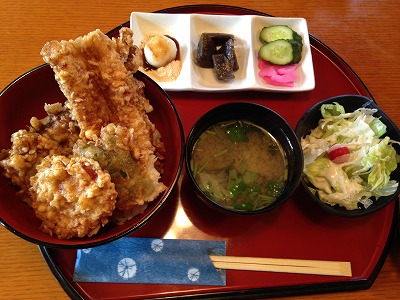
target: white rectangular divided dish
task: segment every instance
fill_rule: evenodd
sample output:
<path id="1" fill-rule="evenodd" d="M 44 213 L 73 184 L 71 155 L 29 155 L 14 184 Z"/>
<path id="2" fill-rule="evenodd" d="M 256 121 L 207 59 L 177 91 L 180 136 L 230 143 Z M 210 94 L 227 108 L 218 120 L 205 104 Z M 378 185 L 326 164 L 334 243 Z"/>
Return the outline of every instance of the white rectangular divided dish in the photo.
<path id="1" fill-rule="evenodd" d="M 183 14 L 168 14 L 133 12 L 131 16 L 130 25 L 133 32 L 134 45 L 140 46 L 146 36 L 160 34 L 172 37 L 178 42 L 180 49 L 180 58 L 182 62 L 182 69 L 178 78 L 174 81 L 168 82 L 156 81 L 163 89 L 173 91 L 182 91 L 186 90 L 210 92 L 244 90 L 252 90 L 286 92 L 295 92 L 311 90 L 315 88 L 314 72 L 306 19 L 300 18 L 281 18 L 252 15 L 243 15 L 239 16 L 229 15 Z M 272 25 L 287 25 L 302 36 L 303 41 L 302 58 L 297 69 L 298 77 L 294 87 L 286 87 L 267 84 L 258 74 L 258 52 L 262 44 L 259 39 L 260 29 Z M 227 81 L 220 81 L 216 79 L 213 69 L 201 68 L 196 63 L 197 47 L 201 33 L 223 33 L 235 35 L 235 50 L 240 70 L 235 71 L 235 79 Z M 140 70 L 149 75 L 145 69 Z"/>

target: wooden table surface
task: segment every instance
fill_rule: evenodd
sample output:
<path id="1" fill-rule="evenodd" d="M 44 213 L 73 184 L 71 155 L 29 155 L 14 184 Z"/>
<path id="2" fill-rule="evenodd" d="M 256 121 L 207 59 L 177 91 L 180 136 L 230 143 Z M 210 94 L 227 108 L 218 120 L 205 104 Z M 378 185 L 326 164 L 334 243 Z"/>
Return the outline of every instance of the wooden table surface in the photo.
<path id="1" fill-rule="evenodd" d="M 400 70 L 399 66 L 400 48 L 399 40 L 400 24 L 400 2 L 396 0 L 338 0 L 334 1 L 316 0 L 246 1 L 239 0 L 225 2 L 221 4 L 245 7 L 280 17 L 303 17 L 307 20 L 309 32 L 327 45 L 346 61 L 366 85 L 377 102 L 396 124 L 400 126 Z M 169 7 L 191 4 L 207 4 L 215 1 L 191 1 L 187 3 L 181 0 L 169 1 L 106 1 L 100 0 L 70 1 L 19 1 L 1 0 L 0 5 L 0 62 L 0 91 L 20 75 L 43 62 L 39 52 L 46 41 L 57 39 L 72 39 L 98 28 L 105 32 L 129 20 L 131 10 L 149 12 Z M 67 296 L 52 274 L 35 245 L 23 240 L 1 227 L 0 232 L 0 299 L 67 299 Z M 387 259 L 377 279 L 369 290 L 289 298 L 294 299 L 396 299 L 400 296 L 400 248 L 397 234 Z"/>

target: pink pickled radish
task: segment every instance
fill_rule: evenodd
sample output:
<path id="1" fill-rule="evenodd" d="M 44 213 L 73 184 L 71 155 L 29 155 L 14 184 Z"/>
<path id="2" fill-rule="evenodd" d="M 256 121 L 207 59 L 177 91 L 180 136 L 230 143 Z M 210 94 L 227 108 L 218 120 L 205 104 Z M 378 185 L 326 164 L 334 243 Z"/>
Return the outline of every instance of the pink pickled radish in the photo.
<path id="1" fill-rule="evenodd" d="M 296 69 L 298 68 L 299 64 L 288 65 L 284 66 L 270 64 L 270 63 L 258 57 L 258 66 L 259 70 L 258 75 L 263 78 L 266 83 L 273 85 L 280 86 L 293 87 L 295 82 L 298 78 Z"/>

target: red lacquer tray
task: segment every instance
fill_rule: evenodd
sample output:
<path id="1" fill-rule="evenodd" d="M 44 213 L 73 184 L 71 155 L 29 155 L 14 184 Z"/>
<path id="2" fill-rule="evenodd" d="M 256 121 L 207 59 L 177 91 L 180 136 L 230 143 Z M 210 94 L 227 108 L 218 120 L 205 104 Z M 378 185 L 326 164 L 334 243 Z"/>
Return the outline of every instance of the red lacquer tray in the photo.
<path id="1" fill-rule="evenodd" d="M 288 274 L 282 273 L 239 271 L 227 270 L 227 286 L 221 287 L 178 285 L 116 284 L 92 283 L 76 283 L 72 281 L 76 251 L 40 247 L 42 254 L 59 282 L 69 296 L 76 299 L 120 299 L 196 297 L 218 297 L 222 298 L 243 297 L 266 297 L 362 289 L 367 289 L 372 285 L 384 262 L 394 230 L 394 226 L 397 216 L 397 202 L 392 203 L 377 213 L 364 217 L 348 219 L 327 214 L 310 200 L 301 185 L 287 202 L 275 210 L 262 215 L 229 217 L 207 210 L 205 206 L 197 200 L 183 170 L 178 184 L 169 198 L 161 209 L 151 220 L 132 235 L 136 237 L 225 240 L 227 245 L 227 255 L 327 260 L 351 261 L 353 277 Z M 186 136 L 194 123 L 200 116 L 215 106 L 232 101 L 247 101 L 259 103 L 274 110 L 286 119 L 293 128 L 306 110 L 320 100 L 340 94 L 358 94 L 372 97 L 362 82 L 346 63 L 326 46 L 314 37 L 310 36 L 316 83 L 315 90 L 297 93 L 270 93 L 246 91 L 231 93 L 168 92 L 180 115 Z M 178 7 L 161 11 L 165 13 L 200 13 L 241 15 L 246 14 L 264 14 L 236 7 L 212 6 L 207 5 Z M 41 82 L 44 71 L 38 71 L 37 81 Z M 110 37 L 117 35 L 119 27 L 109 33 Z M 48 87 L 58 89 L 57 85 L 53 83 Z M 121 26 L 129 26 L 128 22 Z"/>

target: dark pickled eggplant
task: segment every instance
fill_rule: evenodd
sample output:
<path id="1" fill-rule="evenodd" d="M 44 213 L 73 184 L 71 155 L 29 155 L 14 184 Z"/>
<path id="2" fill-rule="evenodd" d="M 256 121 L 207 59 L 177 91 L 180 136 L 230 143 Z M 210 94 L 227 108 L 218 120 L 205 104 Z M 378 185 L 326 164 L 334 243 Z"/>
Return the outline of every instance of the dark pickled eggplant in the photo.
<path id="1" fill-rule="evenodd" d="M 197 52 L 197 63 L 200 67 L 207 68 L 213 68 L 218 80 L 234 79 L 234 71 L 238 71 L 239 66 L 234 46 L 234 35 L 222 33 L 202 33 L 199 40 Z M 214 64 L 218 61 L 218 65 Z"/>
<path id="2" fill-rule="evenodd" d="M 233 66 L 233 70 L 236 71 L 240 68 L 239 67 L 235 51 L 234 46 L 234 40 L 232 39 L 230 39 L 226 41 L 217 52 L 217 54 L 224 54 L 232 65 Z"/>
<path id="3" fill-rule="evenodd" d="M 214 71 L 216 76 L 218 80 L 228 80 L 233 79 L 235 78 L 234 74 L 233 65 L 224 54 L 214 54 L 212 57 L 214 67 Z"/>
<path id="4" fill-rule="evenodd" d="M 216 47 L 210 35 L 205 33 L 203 33 L 200 38 L 199 40 L 197 52 L 197 62 L 200 67 L 207 68 L 213 68 L 212 55 L 214 54 Z"/>
<path id="5" fill-rule="evenodd" d="M 229 40 L 232 39 L 234 39 L 234 35 L 230 34 L 222 33 L 206 33 L 206 35 L 207 35 L 212 39 L 216 46 L 221 46 Z"/>

